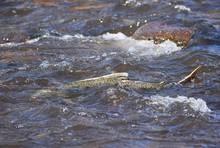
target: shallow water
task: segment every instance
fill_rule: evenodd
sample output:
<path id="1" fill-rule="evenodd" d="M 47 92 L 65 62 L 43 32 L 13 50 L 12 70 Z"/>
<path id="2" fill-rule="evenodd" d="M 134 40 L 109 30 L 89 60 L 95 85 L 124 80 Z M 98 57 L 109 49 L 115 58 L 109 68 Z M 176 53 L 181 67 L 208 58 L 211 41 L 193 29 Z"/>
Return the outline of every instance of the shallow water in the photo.
<path id="1" fill-rule="evenodd" d="M 65 0 L 61 2 L 54 0 L 36 0 L 30 1 L 16 0 L 2 0 L 0 4 L 0 117 L 0 147 L 7 147 L 133 147 L 217 147 L 220 143 L 220 78 L 220 34 L 220 4 L 218 0 L 195 0 L 191 1 L 183 0 L 174 1 L 166 0 L 108 0 L 104 1 L 98 0 Z M 182 86 L 174 86 L 161 90 L 139 90 L 106 86 L 87 89 L 72 89 L 66 90 L 62 93 L 50 93 L 50 91 L 59 91 L 68 82 L 109 74 L 113 72 L 128 72 L 131 79 L 152 82 L 159 82 L 163 81 L 176 82 L 182 78 L 198 65 L 203 66 L 196 80 L 192 83 Z M 196 32 L 188 48 L 182 48 L 170 41 L 166 41 L 160 44 L 155 44 L 151 41 L 133 39 L 130 35 L 140 26 L 151 21 L 159 21 L 184 27 L 194 28 Z"/>

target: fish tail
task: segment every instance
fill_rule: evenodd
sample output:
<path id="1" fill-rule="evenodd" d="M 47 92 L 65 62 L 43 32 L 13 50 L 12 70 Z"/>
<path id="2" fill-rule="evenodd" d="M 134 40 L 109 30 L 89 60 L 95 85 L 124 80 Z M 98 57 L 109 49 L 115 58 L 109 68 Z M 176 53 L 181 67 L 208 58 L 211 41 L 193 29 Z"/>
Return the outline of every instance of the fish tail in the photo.
<path id="1" fill-rule="evenodd" d="M 185 77 L 176 83 L 180 84 L 184 84 L 191 81 L 191 80 L 195 78 L 198 72 L 202 67 L 201 65 L 196 68 L 189 74 Z"/>

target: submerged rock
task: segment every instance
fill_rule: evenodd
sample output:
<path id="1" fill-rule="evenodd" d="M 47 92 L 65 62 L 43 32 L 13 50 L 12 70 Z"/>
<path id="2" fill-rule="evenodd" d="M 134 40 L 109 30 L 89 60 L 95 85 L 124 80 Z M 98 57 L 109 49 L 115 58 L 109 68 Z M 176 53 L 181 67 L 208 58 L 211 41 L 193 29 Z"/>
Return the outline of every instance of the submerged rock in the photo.
<path id="1" fill-rule="evenodd" d="M 179 46 L 184 46 L 185 48 L 188 44 L 193 34 L 193 30 L 189 28 L 180 27 L 172 26 L 168 26 L 168 25 L 157 22 L 153 22 L 144 25 L 137 29 L 133 35 L 134 38 L 137 39 L 144 39 L 153 40 L 157 43 L 159 43 L 165 40 L 170 40 L 174 42 Z"/>
<path id="2" fill-rule="evenodd" d="M 29 38 L 27 34 L 27 33 L 20 31 L 18 31 L 14 29 L 8 30 L 0 29 L 0 30 L 2 33 L 0 35 L 0 44 L 3 44 L 9 42 L 24 42 Z"/>

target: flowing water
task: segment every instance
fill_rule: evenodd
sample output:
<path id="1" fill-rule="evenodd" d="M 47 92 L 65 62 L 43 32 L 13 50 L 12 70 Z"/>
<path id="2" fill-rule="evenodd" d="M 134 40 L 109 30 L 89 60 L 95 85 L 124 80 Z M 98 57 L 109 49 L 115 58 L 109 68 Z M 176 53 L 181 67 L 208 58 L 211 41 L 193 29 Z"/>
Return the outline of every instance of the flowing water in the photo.
<path id="1" fill-rule="evenodd" d="M 220 10 L 219 0 L 127 0 L 65 0 L 61 1 L 51 0 L 0 0 L 0 7 L 0 147 L 7 147 L 129 147 L 133 148 L 150 147 L 218 147 L 220 143 Z M 92 88 L 76 89 L 69 89 L 61 94 L 51 94 L 50 91 L 62 89 L 64 84 L 74 81 L 109 74 L 115 72 L 128 72 L 131 79 L 152 82 L 159 82 L 164 81 L 175 82 L 181 79 L 199 64 L 203 66 L 195 82 L 181 86 L 173 86 L 160 90 L 138 90 L 113 86 L 100 86 Z M 136 29 L 145 23 L 154 21 L 166 22 L 167 24 L 197 29 L 188 48 L 182 48 L 170 41 L 166 41 L 160 44 L 156 44 L 152 41 L 144 40 L 135 40 L 131 36 Z"/>

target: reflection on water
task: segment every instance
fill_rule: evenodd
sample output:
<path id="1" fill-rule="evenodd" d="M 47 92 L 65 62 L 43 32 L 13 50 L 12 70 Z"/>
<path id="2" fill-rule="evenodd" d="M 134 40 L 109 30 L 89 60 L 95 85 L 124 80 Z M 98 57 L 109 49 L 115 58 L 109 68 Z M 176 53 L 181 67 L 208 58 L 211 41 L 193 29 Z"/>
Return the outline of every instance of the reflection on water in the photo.
<path id="1" fill-rule="evenodd" d="M 13 0 L 9 1 L 0 1 L 0 133 L 0 147 L 49 147 L 53 146 L 66 147 L 170 147 L 170 142 L 175 147 L 217 147 L 220 143 L 220 111 L 219 90 L 220 86 L 219 37 L 219 0 L 206 0 L 202 1 L 138 0 L 103 1 L 97 0 L 66 0 L 62 1 L 50 0 L 18 1 Z M 67 83 L 78 80 L 109 74 L 113 72 L 128 72 L 131 79 L 152 82 L 168 81 L 175 82 L 187 74 L 198 65 L 203 66 L 195 82 L 181 86 L 174 86 L 161 90 L 138 90 L 118 87 L 102 86 L 91 88 L 63 90 L 63 86 Z M 193 28 L 195 32 L 188 48 L 178 47 L 174 42 L 168 41 L 157 44 L 148 40 L 136 40 L 131 37 L 137 28 L 146 23 L 154 21 L 163 22 L 177 26 Z"/>

